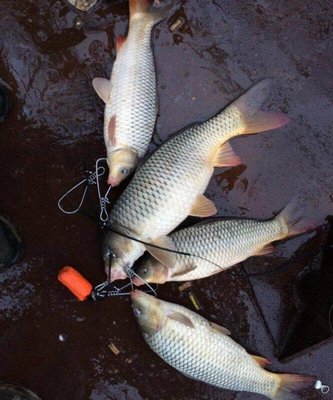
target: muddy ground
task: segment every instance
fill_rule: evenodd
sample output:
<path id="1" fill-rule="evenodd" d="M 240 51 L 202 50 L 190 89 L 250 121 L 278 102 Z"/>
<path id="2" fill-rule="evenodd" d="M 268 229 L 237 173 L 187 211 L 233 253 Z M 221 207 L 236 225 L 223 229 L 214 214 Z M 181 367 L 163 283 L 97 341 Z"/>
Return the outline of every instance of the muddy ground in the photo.
<path id="1" fill-rule="evenodd" d="M 103 105 L 92 89 L 91 80 L 96 76 L 109 76 L 115 56 L 115 37 L 126 32 L 128 21 L 128 2 L 100 0 L 88 13 L 78 12 L 65 1 L 43 0 L 36 1 L 0 0 L 0 80 L 10 89 L 13 105 L 9 118 L 0 127 L 0 210 L 18 226 L 24 245 L 24 254 L 17 264 L 0 272 L 0 379 L 21 384 L 38 393 L 43 400 L 232 399 L 259 399 L 260 396 L 223 391 L 186 378 L 159 359 L 144 343 L 131 311 L 129 298 L 116 298 L 98 303 L 77 301 L 57 282 L 57 273 L 63 265 L 74 265 L 95 285 L 105 279 L 101 254 L 101 231 L 97 223 L 83 215 L 66 216 L 57 209 L 57 199 L 105 154 L 102 135 Z M 232 140 L 232 145 L 243 161 L 240 167 L 216 170 L 206 193 L 217 204 L 219 215 L 269 218 L 286 204 L 292 197 L 301 193 L 304 198 L 304 212 L 317 222 L 319 229 L 278 245 L 275 255 L 251 259 L 229 272 L 194 283 L 193 291 L 202 305 L 201 314 L 230 329 L 235 339 L 251 352 L 272 359 L 271 370 L 314 374 L 333 388 L 333 343 L 328 323 L 328 310 L 333 301 L 332 250 L 326 245 L 333 242 L 326 219 L 333 209 L 333 132 L 332 128 L 333 96 L 333 6 L 330 0 L 255 1 L 185 0 L 175 16 L 157 26 L 152 34 L 157 70 L 160 108 L 152 150 L 174 132 L 190 123 L 207 119 L 260 79 L 270 76 L 274 78 L 274 87 L 266 108 L 287 112 L 291 120 L 288 126 L 273 132 Z M 193 307 L 186 294 L 180 295 L 177 284 L 168 284 L 158 289 L 161 298 Z M 301 399 L 333 398 L 313 389 L 302 394 Z M 180 16 L 185 24 L 177 31 L 171 32 L 169 27 Z M 116 356 L 108 347 L 111 342 L 118 347 L 121 353 Z M 254 275 L 276 269 L 276 273 Z M 97 213 L 88 202 L 86 208 Z M 119 195 L 124 186 L 112 195 Z"/>

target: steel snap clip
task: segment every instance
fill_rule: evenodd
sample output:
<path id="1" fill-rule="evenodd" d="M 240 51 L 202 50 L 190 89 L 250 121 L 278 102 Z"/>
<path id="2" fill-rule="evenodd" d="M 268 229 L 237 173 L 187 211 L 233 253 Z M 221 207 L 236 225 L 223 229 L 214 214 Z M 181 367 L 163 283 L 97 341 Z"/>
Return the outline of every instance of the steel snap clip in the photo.
<path id="1" fill-rule="evenodd" d="M 322 394 L 326 394 L 329 393 L 330 389 L 330 387 L 326 385 L 323 385 L 321 381 L 319 380 L 318 379 L 315 383 L 315 389 L 320 390 Z"/>

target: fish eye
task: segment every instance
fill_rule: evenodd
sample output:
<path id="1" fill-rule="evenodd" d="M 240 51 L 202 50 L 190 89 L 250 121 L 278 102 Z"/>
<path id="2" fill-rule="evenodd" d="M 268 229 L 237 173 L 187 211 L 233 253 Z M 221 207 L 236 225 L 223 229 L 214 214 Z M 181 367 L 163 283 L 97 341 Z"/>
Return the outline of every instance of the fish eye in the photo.
<path id="1" fill-rule="evenodd" d="M 129 170 L 128 168 L 123 168 L 122 170 L 121 168 L 121 173 L 126 176 L 127 174 L 128 176 Z"/>
<path id="2" fill-rule="evenodd" d="M 140 317 L 142 313 L 140 309 L 139 308 L 135 308 L 134 310 L 134 314 L 136 317 Z"/>

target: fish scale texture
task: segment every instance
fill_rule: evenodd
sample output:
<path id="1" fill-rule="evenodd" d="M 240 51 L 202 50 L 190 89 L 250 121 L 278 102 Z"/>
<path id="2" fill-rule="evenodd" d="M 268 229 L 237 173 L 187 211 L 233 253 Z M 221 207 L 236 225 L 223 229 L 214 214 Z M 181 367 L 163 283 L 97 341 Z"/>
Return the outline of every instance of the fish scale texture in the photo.
<path id="1" fill-rule="evenodd" d="M 170 365 L 187 376 L 221 388 L 237 391 L 245 391 L 258 393 L 272 397 L 278 389 L 278 381 L 277 376 L 261 368 L 245 350 L 228 336 L 212 329 L 208 321 L 181 306 L 177 306 L 173 304 L 172 309 L 186 315 L 193 323 L 194 329 L 170 318 L 166 318 L 161 329 L 156 333 L 144 335 L 147 344 L 165 361 Z"/>
<path id="2" fill-rule="evenodd" d="M 277 218 L 268 221 L 246 220 L 225 220 L 201 224 L 175 232 L 171 237 L 177 250 L 202 257 L 210 261 L 203 260 L 198 257 L 187 256 L 175 254 L 175 264 L 170 271 L 170 273 L 180 273 L 185 270 L 185 274 L 173 277 L 172 280 L 187 280 L 198 279 L 212 275 L 240 262 L 253 255 L 267 244 L 273 241 L 281 239 L 288 234 L 288 227 L 281 218 Z M 194 270 L 186 273 L 186 267 L 192 267 L 197 266 Z"/>
<path id="3" fill-rule="evenodd" d="M 243 130 L 242 116 L 236 107 L 230 107 L 205 123 L 195 125 L 173 137 L 156 150 L 138 171 L 113 208 L 109 218 L 111 223 L 118 224 L 129 229 L 143 238 L 152 239 L 168 234 L 180 224 L 189 214 L 197 196 L 205 191 L 213 172 L 213 155 L 220 145 Z"/>
<path id="4" fill-rule="evenodd" d="M 129 35 L 118 53 L 113 67 L 111 79 L 111 97 L 105 108 L 104 138 L 109 151 L 125 146 L 129 146 L 137 151 L 139 157 L 143 157 L 147 150 L 154 130 L 157 113 L 156 81 L 154 60 L 150 41 L 153 23 L 142 18 L 130 23 Z M 115 134 L 116 146 L 111 146 L 109 138 L 109 121 L 114 115 L 116 119 Z"/>

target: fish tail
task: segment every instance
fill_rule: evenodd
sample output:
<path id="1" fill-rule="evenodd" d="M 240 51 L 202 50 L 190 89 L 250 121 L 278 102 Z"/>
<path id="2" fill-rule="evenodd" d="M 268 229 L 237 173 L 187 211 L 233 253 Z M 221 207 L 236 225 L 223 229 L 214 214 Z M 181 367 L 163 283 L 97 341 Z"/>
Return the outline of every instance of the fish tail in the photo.
<path id="1" fill-rule="evenodd" d="M 139 18 L 143 18 L 150 24 L 154 25 L 160 22 L 169 16 L 172 12 L 176 10 L 180 3 L 179 1 L 162 1 L 162 5 L 157 5 L 158 2 L 156 0 L 152 2 L 148 0 L 129 0 L 130 16 L 131 20 Z"/>
<path id="2" fill-rule="evenodd" d="M 287 124 L 289 120 L 285 114 L 281 112 L 269 112 L 260 110 L 270 91 L 271 83 L 271 79 L 264 79 L 252 87 L 234 102 L 231 104 L 234 106 L 240 111 L 243 124 L 243 129 L 239 134 L 253 134 L 281 127 Z"/>
<path id="3" fill-rule="evenodd" d="M 308 388 L 315 385 L 316 378 L 309 376 L 293 374 L 278 374 L 278 379 L 279 377 L 280 383 L 277 392 L 272 396 L 268 396 L 273 400 L 285 400 L 298 399 L 299 397 L 292 393 L 297 392 Z"/>
<path id="4" fill-rule="evenodd" d="M 306 232 L 315 228 L 316 226 L 315 222 L 311 220 L 304 216 L 304 211 L 300 204 L 300 200 L 297 196 L 289 202 L 277 216 L 276 218 L 280 220 L 284 225 L 287 229 L 287 233 L 283 234 L 283 238 L 289 237 L 301 234 Z"/>

